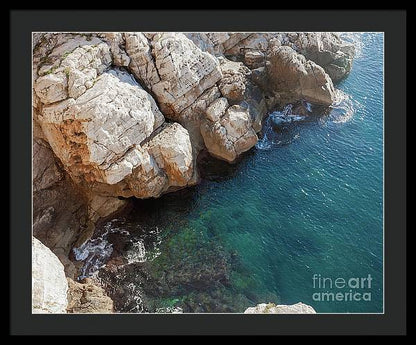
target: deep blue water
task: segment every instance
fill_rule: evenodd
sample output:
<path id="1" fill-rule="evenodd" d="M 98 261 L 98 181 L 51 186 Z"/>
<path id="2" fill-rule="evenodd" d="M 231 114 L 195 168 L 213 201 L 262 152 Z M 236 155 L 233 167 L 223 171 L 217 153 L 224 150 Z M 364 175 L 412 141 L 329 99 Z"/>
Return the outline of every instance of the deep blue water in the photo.
<path id="1" fill-rule="evenodd" d="M 342 91 L 342 100 L 332 113 L 317 120 L 292 124 L 278 133 L 272 132 L 267 139 L 245 156 L 237 165 L 232 167 L 222 166 L 224 175 L 209 172 L 200 185 L 182 194 L 167 196 L 158 201 L 140 202 L 119 225 L 134 233 L 135 219 L 140 225 L 137 214 L 145 212 L 153 220 L 147 225 L 157 230 L 157 239 L 144 241 L 144 234 L 140 233 L 147 251 L 152 254 L 158 269 L 169 266 L 172 257 L 162 259 L 169 247 L 186 241 L 196 246 L 213 243 L 237 258 L 238 265 L 233 267 L 226 290 L 231 294 L 241 294 L 249 299 L 240 302 L 241 308 L 262 302 L 289 304 L 301 301 L 311 305 L 319 312 L 383 312 L 383 34 L 364 33 L 351 35 L 357 43 L 358 53 L 349 76 L 336 86 Z M 338 288 L 313 288 L 313 275 L 334 279 L 364 278 L 371 274 L 371 289 L 366 281 L 364 289 Z M 314 292 L 371 292 L 371 301 L 317 301 Z M 176 290 L 169 297 L 165 294 L 160 305 L 180 306 L 185 296 L 193 293 L 192 289 Z M 193 262 L 199 259 L 189 254 L 180 260 Z M 194 263 L 195 271 L 201 270 L 200 263 Z M 245 311 L 234 307 L 233 311 Z"/>

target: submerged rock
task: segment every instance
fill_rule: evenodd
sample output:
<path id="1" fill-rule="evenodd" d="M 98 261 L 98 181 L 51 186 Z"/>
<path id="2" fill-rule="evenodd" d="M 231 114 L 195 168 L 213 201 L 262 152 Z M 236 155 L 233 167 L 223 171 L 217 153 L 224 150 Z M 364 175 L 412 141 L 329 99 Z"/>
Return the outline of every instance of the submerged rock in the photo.
<path id="1" fill-rule="evenodd" d="M 316 314 L 316 311 L 310 306 L 299 302 L 292 305 L 277 305 L 273 303 L 264 304 L 258 304 L 257 306 L 248 308 L 244 311 L 244 314 Z"/>

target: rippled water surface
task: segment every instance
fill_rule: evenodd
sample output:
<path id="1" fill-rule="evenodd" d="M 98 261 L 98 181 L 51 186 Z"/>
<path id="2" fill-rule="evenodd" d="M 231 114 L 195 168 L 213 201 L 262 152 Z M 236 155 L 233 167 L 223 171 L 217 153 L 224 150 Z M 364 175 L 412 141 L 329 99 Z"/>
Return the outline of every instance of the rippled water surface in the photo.
<path id="1" fill-rule="evenodd" d="M 383 312 L 383 38 L 382 34 L 346 34 L 347 39 L 355 41 L 359 49 L 351 74 L 338 85 L 338 99 L 330 113 L 318 118 L 307 119 L 292 113 L 287 109 L 273 114 L 266 122 L 263 139 L 235 166 L 202 158 L 203 178 L 201 185 L 156 200 L 137 201 L 129 213 L 104 225 L 95 239 L 74 254 L 86 262 L 82 275 L 87 276 L 105 264 L 98 275 L 115 301 L 118 311 L 131 312 L 146 311 L 169 312 L 181 310 L 188 312 L 242 312 L 246 307 L 263 302 L 290 304 L 301 301 L 311 305 L 319 312 Z M 324 278 L 361 278 L 371 276 L 371 287 L 353 292 L 371 292 L 371 301 L 317 301 L 313 293 L 326 291 L 348 293 L 350 289 L 313 288 L 313 275 Z M 275 128 L 283 112 L 294 115 L 291 120 Z"/>

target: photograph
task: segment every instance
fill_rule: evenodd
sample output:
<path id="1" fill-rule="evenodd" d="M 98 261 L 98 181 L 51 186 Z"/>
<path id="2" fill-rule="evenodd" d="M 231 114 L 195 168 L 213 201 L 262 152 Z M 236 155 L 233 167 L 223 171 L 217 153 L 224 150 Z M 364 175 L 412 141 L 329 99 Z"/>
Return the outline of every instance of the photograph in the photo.
<path id="1" fill-rule="evenodd" d="M 310 31 L 306 32 L 236 31 L 37 31 L 31 33 L 32 104 L 31 137 L 32 179 L 31 314 L 243 314 L 332 314 L 385 314 L 385 305 L 384 99 L 385 53 L 383 32 L 360 32 Z"/>

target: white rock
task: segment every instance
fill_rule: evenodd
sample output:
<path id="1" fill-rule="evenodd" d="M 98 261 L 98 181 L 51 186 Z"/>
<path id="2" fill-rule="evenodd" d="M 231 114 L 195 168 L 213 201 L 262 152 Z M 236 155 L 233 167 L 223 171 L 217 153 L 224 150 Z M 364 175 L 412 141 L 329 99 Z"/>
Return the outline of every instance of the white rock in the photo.
<path id="1" fill-rule="evenodd" d="M 314 103 L 325 105 L 331 105 L 335 98 L 335 90 L 331 79 L 322 67 L 307 59 L 288 46 L 272 46 L 268 52 L 267 58 L 266 69 L 269 80 L 268 86 L 271 92 L 275 92 L 288 103 L 301 99 Z"/>
<path id="2" fill-rule="evenodd" d="M 151 46 L 149 41 L 144 34 L 140 33 L 125 33 L 126 51 L 130 59 L 129 68 L 134 75 L 147 87 L 151 90 L 151 86 L 161 81 L 158 73 L 156 69 L 155 63 L 151 53 Z"/>
<path id="3" fill-rule="evenodd" d="M 49 73 L 38 78 L 35 82 L 34 89 L 41 102 L 45 104 L 49 104 L 63 100 L 69 97 L 77 98 L 93 85 L 94 79 L 111 65 L 111 56 L 109 48 L 107 44 L 97 38 L 88 41 L 83 37 L 76 37 L 74 38 L 69 38 L 63 43 L 54 48 L 48 55 L 48 59 L 52 61 L 52 64 L 40 67 L 39 74 Z"/>
<path id="4" fill-rule="evenodd" d="M 139 198 L 159 197 L 168 187 L 168 178 L 164 170 L 159 167 L 155 159 L 149 152 L 147 144 L 145 148 L 137 148 L 138 154 L 139 162 L 133 170 L 131 175 L 126 176 L 125 181 L 129 187 L 130 193 L 124 196 L 129 196 L 133 195 Z"/>
<path id="5" fill-rule="evenodd" d="M 113 58 L 114 64 L 118 66 L 123 66 L 125 67 L 129 65 L 130 59 L 123 47 L 125 44 L 125 34 L 118 32 L 113 32 L 109 33 L 104 33 L 99 36 L 102 37 L 107 41 L 110 46 L 110 48 Z"/>
<path id="6" fill-rule="evenodd" d="M 116 184 L 129 175 L 139 162 L 138 153 L 134 150 L 134 146 L 138 146 L 147 138 L 164 122 L 164 118 L 152 97 L 137 84 L 128 74 L 116 71 L 110 71 L 101 75 L 95 82 L 94 86 L 75 100 L 71 98 L 67 100 L 45 108 L 40 119 L 43 130 L 55 153 L 75 179 L 85 174 L 87 168 L 91 171 L 93 180 L 110 184 Z"/>
<path id="7" fill-rule="evenodd" d="M 34 89 L 41 102 L 45 104 L 48 104 L 60 101 L 65 99 L 68 97 L 67 90 L 67 78 L 65 73 L 61 72 L 56 74 L 52 73 L 38 78 L 35 84 Z"/>
<path id="8" fill-rule="evenodd" d="M 263 303 L 264 304 L 258 304 L 257 306 L 248 308 L 244 311 L 244 314 L 316 314 L 316 311 L 310 306 L 299 302 L 292 305 L 276 305 L 272 303 L 267 304 Z"/>
<path id="9" fill-rule="evenodd" d="M 212 123 L 211 121 L 207 121 L 201 125 L 201 132 L 206 146 L 208 150 L 213 156 L 227 161 L 232 162 L 242 153 L 248 150 L 255 145 L 258 139 L 256 134 L 252 126 L 252 122 L 249 114 L 247 110 L 238 105 L 230 106 L 219 121 Z"/>
<path id="10" fill-rule="evenodd" d="M 68 284 L 64 271 L 64 267 L 57 257 L 53 254 L 51 250 L 45 246 L 38 240 L 32 236 L 32 313 L 66 313 Z"/>
<path id="11" fill-rule="evenodd" d="M 179 123 L 174 123 L 167 126 L 148 143 L 148 148 L 149 152 L 154 158 L 160 168 L 164 169 L 168 177 L 170 186 L 185 186 L 192 176 L 193 172 L 193 163 L 192 146 L 188 132 Z"/>
<path id="12" fill-rule="evenodd" d="M 218 121 L 220 118 L 225 112 L 229 105 L 227 99 L 223 97 L 221 97 L 216 100 L 210 104 L 206 110 L 206 117 L 210 120 L 214 122 Z"/>
<path id="13" fill-rule="evenodd" d="M 163 112 L 167 116 L 178 114 L 189 106 L 207 89 L 213 86 L 221 77 L 218 60 L 212 55 L 202 51 L 190 40 L 184 35 L 180 33 L 159 33 L 154 35 L 150 43 L 143 34 L 135 34 L 126 36 L 126 49 L 131 59 L 130 65 L 133 73 L 139 80 L 143 81 L 146 87 L 152 90 Z"/>
<path id="14" fill-rule="evenodd" d="M 342 41 L 338 35 L 338 34 L 330 32 L 322 32 L 306 33 L 300 32 L 290 38 L 293 45 L 292 47 L 307 58 L 324 68 L 334 82 L 339 80 L 349 73 L 351 69 L 353 60 L 355 53 L 354 44 Z"/>

